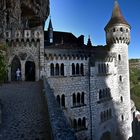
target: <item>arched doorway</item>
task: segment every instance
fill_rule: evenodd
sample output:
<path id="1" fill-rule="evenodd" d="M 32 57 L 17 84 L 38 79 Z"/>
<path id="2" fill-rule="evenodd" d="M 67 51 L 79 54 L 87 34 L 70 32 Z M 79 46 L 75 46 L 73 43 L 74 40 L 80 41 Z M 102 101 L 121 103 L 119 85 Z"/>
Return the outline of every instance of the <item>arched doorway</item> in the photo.
<path id="1" fill-rule="evenodd" d="M 21 71 L 21 64 L 19 58 L 16 56 L 15 56 L 12 61 L 11 66 L 11 81 L 16 81 L 16 70 L 19 68 Z"/>
<path id="2" fill-rule="evenodd" d="M 25 68 L 25 77 L 26 81 L 35 81 L 35 63 L 32 61 L 26 61 Z"/>
<path id="3" fill-rule="evenodd" d="M 103 134 L 100 140 L 111 140 L 111 133 L 110 132 L 107 132 L 103 133 Z"/>

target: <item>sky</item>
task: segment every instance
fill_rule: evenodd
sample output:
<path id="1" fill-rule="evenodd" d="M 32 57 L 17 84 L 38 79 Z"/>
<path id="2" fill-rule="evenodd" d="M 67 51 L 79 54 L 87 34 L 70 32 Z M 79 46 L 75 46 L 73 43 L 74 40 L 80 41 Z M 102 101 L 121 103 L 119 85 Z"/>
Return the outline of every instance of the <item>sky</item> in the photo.
<path id="1" fill-rule="evenodd" d="M 50 0 L 50 13 L 53 26 L 54 30 L 57 31 L 71 32 L 72 33 L 76 36 L 84 35 L 85 37 L 85 44 L 87 43 L 87 39 L 89 35 L 94 46 L 99 45 L 104 45 L 106 44 L 105 33 L 104 28 L 110 19 L 114 5 L 114 0 Z M 131 42 L 129 46 L 129 58 L 140 58 L 140 6 L 140 0 L 118 0 L 121 10 L 122 13 L 127 22 L 131 25 Z M 49 17 L 46 22 L 45 29 L 47 29 L 48 25 Z"/>

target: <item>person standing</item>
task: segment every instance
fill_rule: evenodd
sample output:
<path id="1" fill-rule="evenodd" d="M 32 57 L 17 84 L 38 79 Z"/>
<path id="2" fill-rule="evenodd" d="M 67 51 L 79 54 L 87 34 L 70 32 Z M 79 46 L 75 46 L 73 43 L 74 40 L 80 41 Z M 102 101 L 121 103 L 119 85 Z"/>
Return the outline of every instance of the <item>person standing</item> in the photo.
<path id="1" fill-rule="evenodd" d="M 16 70 L 16 80 L 19 81 L 20 80 L 21 72 L 19 68 Z"/>

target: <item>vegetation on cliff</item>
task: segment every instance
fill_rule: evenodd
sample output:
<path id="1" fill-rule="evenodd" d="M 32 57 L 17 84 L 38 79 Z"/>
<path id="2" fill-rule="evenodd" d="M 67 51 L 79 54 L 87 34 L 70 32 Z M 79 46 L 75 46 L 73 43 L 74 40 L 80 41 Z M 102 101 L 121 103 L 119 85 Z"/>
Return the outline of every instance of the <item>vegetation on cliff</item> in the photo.
<path id="1" fill-rule="evenodd" d="M 131 97 L 132 99 L 135 103 L 137 110 L 140 110 L 140 60 L 138 59 L 131 59 L 130 61 L 129 59 L 130 73 L 130 87 Z"/>
<path id="2" fill-rule="evenodd" d="M 4 44 L 0 44 L 0 83 L 3 83 L 6 79 L 7 75 L 6 68 L 6 61 L 5 56 L 6 52 L 6 48 Z"/>

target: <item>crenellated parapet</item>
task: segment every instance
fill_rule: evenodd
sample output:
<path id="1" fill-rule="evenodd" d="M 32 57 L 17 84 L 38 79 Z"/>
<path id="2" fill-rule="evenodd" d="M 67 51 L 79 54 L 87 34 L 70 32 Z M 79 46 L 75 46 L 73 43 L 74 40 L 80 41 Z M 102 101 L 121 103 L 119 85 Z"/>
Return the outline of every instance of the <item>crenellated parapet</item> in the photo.
<path id="1" fill-rule="evenodd" d="M 41 38 L 42 40 L 43 35 L 43 31 L 41 30 L 17 30 L 14 32 L 13 32 L 10 30 L 6 30 L 4 34 L 4 36 L 6 43 L 13 43 L 11 42 L 20 43 L 35 43 L 40 42 Z"/>
<path id="2" fill-rule="evenodd" d="M 130 41 L 130 28 L 128 26 L 121 24 L 117 25 L 115 25 L 112 27 L 106 30 L 106 40 L 107 44 L 125 44 L 129 45 Z"/>

